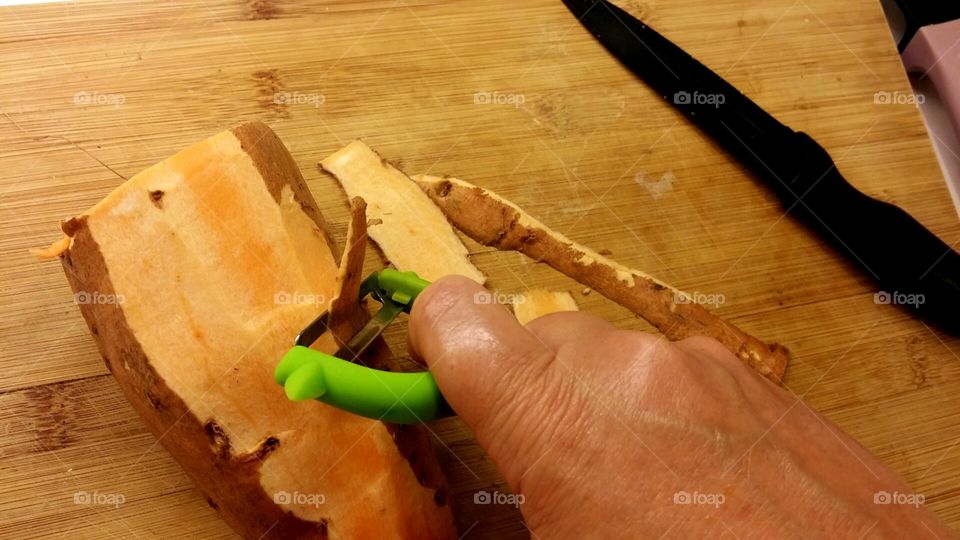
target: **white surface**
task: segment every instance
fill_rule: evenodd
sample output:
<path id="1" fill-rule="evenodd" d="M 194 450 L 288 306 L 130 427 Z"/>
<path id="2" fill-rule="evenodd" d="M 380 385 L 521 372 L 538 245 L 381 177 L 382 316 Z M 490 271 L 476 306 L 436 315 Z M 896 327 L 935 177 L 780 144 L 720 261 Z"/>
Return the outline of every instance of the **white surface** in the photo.
<path id="1" fill-rule="evenodd" d="M 960 137 L 955 133 L 943 104 L 935 88 L 928 79 L 920 79 L 918 75 L 913 75 L 911 80 L 915 93 L 923 95 L 925 99 L 919 106 L 943 173 L 956 209 L 960 217 L 960 155 Z M 902 12 L 893 0 L 880 0 L 895 42 L 899 42 L 903 35 L 906 24 Z"/>
<path id="2" fill-rule="evenodd" d="M 926 98 L 920 107 L 929 133 L 956 208 L 960 217 L 960 189 L 960 143 L 957 135 L 953 129 L 943 104 L 929 79 L 914 79 L 913 83 L 915 92 L 922 94 Z"/>

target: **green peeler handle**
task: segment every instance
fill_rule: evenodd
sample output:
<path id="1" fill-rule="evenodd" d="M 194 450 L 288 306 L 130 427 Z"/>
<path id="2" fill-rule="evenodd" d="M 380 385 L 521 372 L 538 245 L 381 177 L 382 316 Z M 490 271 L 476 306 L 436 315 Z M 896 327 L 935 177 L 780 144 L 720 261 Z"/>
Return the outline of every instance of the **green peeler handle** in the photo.
<path id="1" fill-rule="evenodd" d="M 385 297 L 399 304 L 404 305 L 404 310 L 408 315 L 415 299 L 430 283 L 411 271 L 400 271 L 390 268 L 385 268 L 368 276 L 361 285 L 359 295 L 361 299 L 372 293 L 380 302 Z"/>
<path id="2" fill-rule="evenodd" d="M 388 422 L 403 424 L 419 423 L 454 414 L 440 392 L 432 375 L 428 372 L 404 373 L 377 370 L 347 361 L 325 353 L 301 346 L 295 346 L 286 354 L 275 372 L 276 382 L 284 386 L 287 397 L 295 401 L 315 399 L 359 415 Z"/>
<path id="3" fill-rule="evenodd" d="M 284 357 L 276 369 L 274 375 L 276 382 L 284 387 L 287 398 L 298 401 L 315 399 L 355 414 L 392 423 L 407 424 L 424 422 L 454 414 L 440 392 L 432 375 L 428 372 L 405 373 L 376 370 L 304 346 L 294 346 Z M 409 313 L 415 299 L 429 283 L 412 272 L 402 272 L 388 268 L 372 274 L 361 283 L 360 298 L 371 294 L 381 301 L 387 300 L 403 306 L 403 311 Z"/>

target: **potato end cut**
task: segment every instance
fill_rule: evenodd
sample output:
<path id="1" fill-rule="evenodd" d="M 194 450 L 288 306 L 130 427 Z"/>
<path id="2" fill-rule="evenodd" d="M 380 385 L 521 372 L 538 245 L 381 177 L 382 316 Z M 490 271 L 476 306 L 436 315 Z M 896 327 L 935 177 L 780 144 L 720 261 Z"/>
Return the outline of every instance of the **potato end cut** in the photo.
<path id="1" fill-rule="evenodd" d="M 578 311 L 579 307 L 570 293 L 565 291 L 559 292 L 554 292 L 541 289 L 532 289 L 518 296 L 515 301 L 513 307 L 515 316 L 521 324 L 525 325 L 535 319 L 551 313 L 567 311 Z"/>

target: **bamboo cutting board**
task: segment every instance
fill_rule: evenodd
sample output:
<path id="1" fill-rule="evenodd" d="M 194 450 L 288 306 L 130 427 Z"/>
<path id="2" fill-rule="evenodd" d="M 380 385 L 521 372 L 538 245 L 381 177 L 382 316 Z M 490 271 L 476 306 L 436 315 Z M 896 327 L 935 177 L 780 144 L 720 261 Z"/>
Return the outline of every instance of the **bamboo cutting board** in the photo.
<path id="1" fill-rule="evenodd" d="M 723 297 L 718 312 L 759 337 L 784 343 L 794 351 L 786 386 L 838 423 L 907 479 L 935 512 L 956 528 L 960 519 L 960 340 L 929 327 L 898 308 L 874 303 L 875 288 L 857 269 L 786 215 L 772 194 L 614 61 L 556 1 L 342 1 L 326 3 L 202 0 L 197 3 L 81 2 L 0 9 L 0 270 L 0 533 L 1 537 L 232 537 L 231 533 L 135 416 L 100 360 L 57 262 L 37 263 L 26 251 L 61 237 L 56 222 L 87 210 L 120 182 L 193 142 L 243 121 L 261 119 L 272 125 L 294 154 L 339 241 L 345 236 L 346 197 L 316 166 L 317 160 L 360 137 L 409 173 L 453 174 L 498 191 L 566 235 L 689 291 Z M 960 241 L 960 227 L 917 110 L 911 105 L 876 103 L 875 94 L 910 91 L 879 7 L 874 0 L 628 1 L 621 3 L 706 63 L 791 127 L 811 133 L 829 150 L 848 180 L 870 194 L 899 204 L 952 245 Z M 440 457 L 454 488 L 460 531 L 472 538 L 527 536 L 513 506 L 475 504 L 476 493 L 506 488 L 458 419 L 431 424 Z M 571 291 L 583 308 L 627 328 L 650 329 L 629 313 L 554 272 L 515 253 L 497 253 L 469 243 L 475 263 L 491 277 L 490 287 L 508 295 L 532 286 Z M 394 351 L 405 351 L 402 326 L 389 335 Z M 645 471 L 624 471 L 642 481 Z M 370 270 L 379 255 L 370 250 Z"/>

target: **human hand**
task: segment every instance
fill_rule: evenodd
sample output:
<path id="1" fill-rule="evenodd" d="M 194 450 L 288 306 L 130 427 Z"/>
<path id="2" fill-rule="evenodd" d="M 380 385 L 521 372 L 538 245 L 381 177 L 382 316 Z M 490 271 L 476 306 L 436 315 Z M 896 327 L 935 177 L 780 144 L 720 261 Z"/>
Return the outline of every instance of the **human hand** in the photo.
<path id="1" fill-rule="evenodd" d="M 472 430 L 513 491 L 525 495 L 521 510 L 530 530 L 541 538 L 679 537 L 806 538 L 953 537 L 903 481 L 850 437 L 791 393 L 754 374 L 719 343 L 703 337 L 673 343 L 645 333 L 619 330 L 599 318 L 576 312 L 550 314 L 523 326 L 502 306 L 476 303 L 474 297 L 485 290 L 465 277 L 447 277 L 426 288 L 414 304 L 409 329 L 411 353 L 426 362 L 451 406 Z"/>

